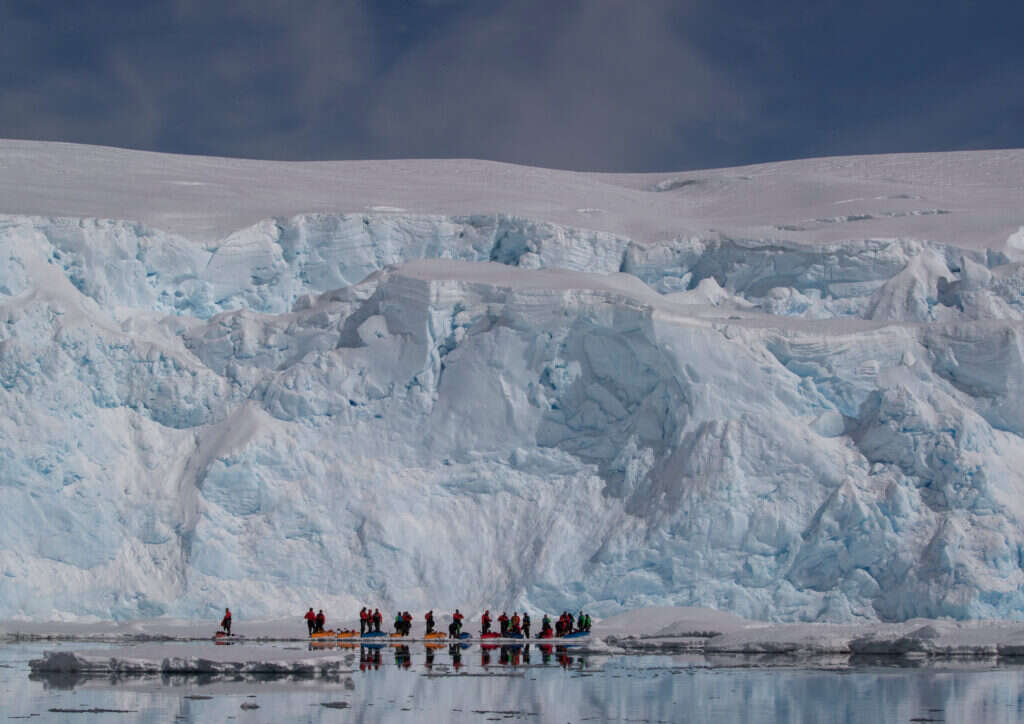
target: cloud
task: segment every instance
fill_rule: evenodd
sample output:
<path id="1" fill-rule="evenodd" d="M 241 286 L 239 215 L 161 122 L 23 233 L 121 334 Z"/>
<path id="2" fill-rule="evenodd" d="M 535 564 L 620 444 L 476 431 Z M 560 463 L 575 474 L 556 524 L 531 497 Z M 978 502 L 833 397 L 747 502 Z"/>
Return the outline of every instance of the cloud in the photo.
<path id="1" fill-rule="evenodd" d="M 335 0 L 252 0 L 237 4 L 218 0 L 176 0 L 30 3 L 0 3 L 0 136 L 83 142 L 176 152 L 299 160 L 398 157 L 473 157 L 578 169 L 640 171 L 718 166 L 815 155 L 1024 145 L 1020 87 L 1024 87 L 1024 48 L 1017 37 L 1024 6 L 998 2 L 981 6 L 941 0 L 930 6 L 869 0 L 863 3 L 730 0 L 715 2 L 651 0 Z"/>
<path id="2" fill-rule="evenodd" d="M 322 152 L 319 129 L 338 108 L 341 98 L 374 74 L 374 52 L 366 3 L 356 0 L 337 2 L 302 0 L 284 4 L 262 0 L 237 4 L 177 0 L 99 9 L 94 4 L 69 3 L 53 15 L 0 11 L 0 23 L 17 32 L 17 47 L 8 46 L 5 53 L 11 72 L 1 78 L 0 115 L 4 136 L 47 138 L 174 151 L 279 157 Z"/>
<path id="3" fill-rule="evenodd" d="M 709 135 L 735 127 L 748 118 L 758 94 L 695 49 L 688 37 L 694 31 L 690 4 L 674 2 L 601 2 L 591 1 L 553 3 L 532 1 L 499 4 L 487 12 L 470 14 L 403 58 L 382 81 L 373 115 L 375 139 L 385 155 L 465 155 L 568 168 L 615 169 L 634 167 L 665 167 L 699 158 Z"/>

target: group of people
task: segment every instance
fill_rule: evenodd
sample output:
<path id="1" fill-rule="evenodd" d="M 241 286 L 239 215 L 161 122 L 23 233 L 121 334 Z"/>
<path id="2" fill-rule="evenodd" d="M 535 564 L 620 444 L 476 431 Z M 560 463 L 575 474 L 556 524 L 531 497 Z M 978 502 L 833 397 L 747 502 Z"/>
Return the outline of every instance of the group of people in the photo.
<path id="1" fill-rule="evenodd" d="M 564 610 L 555 623 L 553 635 L 560 637 L 576 632 L 590 632 L 592 618 L 581 610 L 575 620 L 571 613 Z M 510 618 L 504 611 L 497 619 L 501 636 L 515 635 L 530 638 L 531 618 L 525 611 L 521 618 L 516 610 Z M 382 615 L 378 608 L 372 611 L 364 606 L 360 611 L 360 635 L 372 632 L 380 632 Z M 326 618 L 322 609 L 316 614 L 311 606 L 304 616 L 310 635 L 324 632 Z M 413 617 L 407 610 L 396 614 L 394 623 L 395 633 L 405 637 L 410 635 Z M 458 609 L 454 609 L 448 635 L 454 639 L 461 636 L 464 617 Z M 481 616 L 481 635 L 491 633 L 492 618 L 488 608 Z M 548 638 L 552 636 L 551 619 L 545 614 L 542 620 L 542 627 L 537 638 Z M 221 627 L 226 635 L 230 635 L 232 620 L 230 609 L 226 608 Z M 433 611 L 425 613 L 426 635 L 436 632 Z"/>
<path id="2" fill-rule="evenodd" d="M 591 617 L 581 610 L 576 618 L 569 612 L 563 611 L 552 627 L 552 619 L 545 614 L 542 620 L 542 627 L 537 638 L 561 637 L 574 632 L 590 632 Z M 521 617 L 515 610 L 510 618 L 504 610 L 497 618 L 500 636 L 516 635 L 531 638 L 531 618 L 525 611 Z M 360 635 L 381 631 L 382 615 L 378 609 L 363 607 L 360 611 Z M 394 625 L 394 633 L 401 636 L 410 636 L 413 618 L 409 611 L 401 611 L 395 614 Z M 325 617 L 322 610 L 315 615 L 311 607 L 305 616 L 311 634 L 324 631 Z M 455 609 L 448 632 L 451 638 L 461 637 L 464 617 L 459 609 Z M 493 621 L 489 608 L 481 616 L 481 635 L 490 633 Z M 425 613 L 426 634 L 435 634 L 435 621 L 433 611 Z"/>
<path id="3" fill-rule="evenodd" d="M 560 637 L 574 632 L 589 632 L 591 627 L 591 620 L 590 615 L 580 611 L 576 621 L 576 628 L 574 629 L 574 624 L 573 615 L 566 611 L 564 611 L 555 624 L 555 635 Z M 550 629 L 550 622 L 546 614 L 544 618 L 547 628 Z"/>
<path id="4" fill-rule="evenodd" d="M 309 634 L 320 633 L 324 632 L 324 626 L 326 622 L 326 618 L 322 609 L 317 613 L 315 615 L 311 606 L 304 616 L 308 627 Z"/>
<path id="5" fill-rule="evenodd" d="M 530 638 L 531 620 L 528 613 L 524 612 L 522 619 L 515 610 L 511 618 L 503 611 L 501 615 L 497 618 L 499 624 L 501 637 L 510 634 L 521 634 L 526 638 Z M 492 622 L 489 609 L 484 612 L 481 618 L 481 634 L 489 634 Z"/>
<path id="6" fill-rule="evenodd" d="M 410 634 L 413 618 L 413 617 L 408 611 L 396 613 L 394 624 L 395 633 L 396 633 L 402 636 L 407 636 Z"/>
<path id="7" fill-rule="evenodd" d="M 373 631 L 379 632 L 383 617 L 378 608 L 371 612 L 369 608 L 364 607 L 360 611 L 360 635 Z"/>

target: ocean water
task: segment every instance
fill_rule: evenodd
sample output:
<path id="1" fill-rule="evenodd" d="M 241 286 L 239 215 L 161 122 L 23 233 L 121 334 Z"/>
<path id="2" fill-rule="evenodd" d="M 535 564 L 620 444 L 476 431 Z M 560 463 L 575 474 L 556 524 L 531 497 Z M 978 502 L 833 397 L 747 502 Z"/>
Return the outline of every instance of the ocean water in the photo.
<path id="1" fill-rule="evenodd" d="M 428 648 L 424 645 L 340 648 L 337 653 L 345 665 L 337 677 L 239 677 L 205 676 L 90 677 L 31 675 L 28 662 L 46 650 L 96 648 L 95 644 L 62 642 L 0 643 L 0 720 L 43 722 L 450 722 L 716 722 L 958 722 L 991 723 L 1024 721 L 1024 668 L 987 661 L 959 661 L 915 667 L 868 664 L 851 666 L 827 661 L 797 663 L 785 660 L 708 659 L 702 656 L 593 656 L 558 647 L 483 647 L 479 645 Z M 301 644 L 267 644 L 268 651 Z"/>

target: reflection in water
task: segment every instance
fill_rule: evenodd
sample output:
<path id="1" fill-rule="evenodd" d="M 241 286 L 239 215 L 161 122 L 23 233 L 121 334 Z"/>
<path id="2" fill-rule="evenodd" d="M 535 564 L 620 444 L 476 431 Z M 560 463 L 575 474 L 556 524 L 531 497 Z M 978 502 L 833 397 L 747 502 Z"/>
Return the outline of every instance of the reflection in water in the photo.
<path id="1" fill-rule="evenodd" d="M 381 666 L 382 656 L 382 645 L 367 645 L 360 647 L 360 671 L 379 670 Z"/>
<path id="2" fill-rule="evenodd" d="M 117 722 L 189 722 L 243 720 L 241 706 L 258 707 L 259 721 L 337 721 L 337 709 L 350 708 L 353 720 L 384 723 L 408 715 L 408 721 L 480 722 L 500 713 L 503 719 L 535 721 L 669 721 L 848 722 L 870 724 L 886 721 L 966 721 L 983 723 L 1024 721 L 1024 667 L 994 666 L 992 661 L 949 662 L 920 669 L 870 665 L 834 670 L 808 667 L 807 661 L 734 657 L 712 660 L 697 656 L 593 656 L 559 644 L 351 644 L 334 652 L 348 667 L 337 677 L 222 675 L 89 678 L 71 674 L 28 677 L 27 660 L 57 647 L 72 648 L 69 644 L 0 644 L 0 719 L 38 714 L 37 721 L 60 721 L 58 709 L 134 710 L 129 714 L 118 714 Z M 757 663 L 779 662 L 789 666 L 763 668 Z M 728 665 L 716 669 L 709 662 Z"/>
<path id="3" fill-rule="evenodd" d="M 479 644 L 480 654 L 480 666 L 485 670 L 489 670 L 493 664 L 494 653 L 497 652 L 497 664 L 501 666 L 515 668 L 522 666 L 528 667 L 532 665 L 531 652 L 534 647 L 540 652 L 539 665 L 544 666 L 550 666 L 554 663 L 564 669 L 576 667 L 581 669 L 585 667 L 587 659 L 585 655 L 569 656 L 570 648 L 563 646 L 557 646 L 550 644 L 488 644 Z"/>
<path id="4" fill-rule="evenodd" d="M 448 647 L 452 667 L 455 671 L 459 671 L 462 667 L 462 651 L 469 648 L 469 644 L 452 644 Z"/>

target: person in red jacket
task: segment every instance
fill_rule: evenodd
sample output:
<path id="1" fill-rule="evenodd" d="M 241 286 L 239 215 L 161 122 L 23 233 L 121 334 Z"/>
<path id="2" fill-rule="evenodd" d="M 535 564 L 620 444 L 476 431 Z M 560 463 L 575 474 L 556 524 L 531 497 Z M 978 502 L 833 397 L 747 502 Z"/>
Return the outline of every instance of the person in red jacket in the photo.
<path id="1" fill-rule="evenodd" d="M 434 632 L 434 626 L 435 624 L 433 615 L 432 610 L 427 612 L 425 616 L 426 626 L 426 634 L 430 634 Z"/>
<path id="2" fill-rule="evenodd" d="M 375 608 L 372 617 L 374 627 L 374 631 L 379 633 L 382 620 L 382 615 L 379 610 L 379 608 Z"/>
<path id="3" fill-rule="evenodd" d="M 455 635 L 457 636 L 461 634 L 463 616 L 457 608 L 452 616 L 453 623 L 455 624 Z"/>
<path id="4" fill-rule="evenodd" d="M 225 633 L 230 636 L 231 634 L 231 630 L 232 616 L 229 608 L 226 608 L 224 616 L 221 622 L 221 626 Z"/>
<path id="5" fill-rule="evenodd" d="M 481 620 L 482 634 L 486 634 L 490 632 L 491 620 L 489 609 L 483 613 Z"/>
<path id="6" fill-rule="evenodd" d="M 321 608 L 317 614 L 315 620 L 316 627 L 314 632 L 318 632 L 322 633 L 324 630 L 324 626 L 326 622 L 326 618 Z"/>
<path id="7" fill-rule="evenodd" d="M 413 617 L 410 612 L 406 611 L 402 614 L 403 626 L 403 636 L 409 636 L 411 632 L 411 628 Z"/>
<path id="8" fill-rule="evenodd" d="M 311 635 L 314 633 L 316 625 L 316 615 L 311 606 L 306 613 L 304 617 L 306 621 L 309 635 Z"/>
<path id="9" fill-rule="evenodd" d="M 504 610 L 498 618 L 501 636 L 505 636 L 508 632 L 508 617 Z"/>
<path id="10" fill-rule="evenodd" d="M 556 625 L 556 635 L 560 637 L 569 632 L 566 629 L 566 621 L 567 615 L 564 610 L 558 619 Z"/>
<path id="11" fill-rule="evenodd" d="M 359 618 L 360 616 L 360 635 L 366 633 L 369 628 L 369 623 L 370 613 L 364 606 L 360 611 Z"/>

